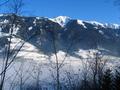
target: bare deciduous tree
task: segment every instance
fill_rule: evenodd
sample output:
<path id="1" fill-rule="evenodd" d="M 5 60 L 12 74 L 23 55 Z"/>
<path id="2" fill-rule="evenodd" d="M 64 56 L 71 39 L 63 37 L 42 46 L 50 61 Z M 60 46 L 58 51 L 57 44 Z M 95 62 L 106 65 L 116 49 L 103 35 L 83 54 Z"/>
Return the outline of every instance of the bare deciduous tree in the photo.
<path id="1" fill-rule="evenodd" d="M 12 49 L 11 45 L 12 47 L 12 40 L 13 38 L 17 38 L 17 35 L 14 34 L 15 31 L 17 31 L 17 26 L 18 28 L 19 24 L 18 22 L 20 22 L 19 19 L 20 21 L 18 14 L 20 14 L 21 11 L 24 4 L 23 5 L 23 0 L 11 0 L 11 2 L 8 2 L 11 4 L 11 8 L 12 12 L 11 16 L 9 16 L 9 21 L 10 19 L 9 23 L 5 23 L 8 24 L 6 25 L 10 27 L 8 31 L 9 31 L 7 41 L 8 39 L 8 42 L 5 46 L 5 54 L 2 67 L 2 71 L 0 73 L 1 78 L 0 83 L 0 90 L 4 89 L 3 88 L 4 83 L 7 71 L 7 69 L 11 66 L 15 59 L 18 54 L 25 43 L 31 39 L 35 36 L 39 34 L 37 33 L 35 33 L 30 36 L 26 39 L 25 40 L 21 40 L 17 43 L 16 44 Z"/>
<path id="2" fill-rule="evenodd" d="M 89 60 L 87 57 L 87 59 L 83 59 L 81 60 L 82 62 L 82 72 L 81 76 L 82 78 L 81 85 L 82 83 L 81 88 L 83 90 L 88 90 L 88 87 L 90 90 L 89 80 L 90 76 L 89 78 L 90 74 L 90 67 L 89 63 L 90 65 Z"/>
<path id="3" fill-rule="evenodd" d="M 40 85 L 41 80 L 40 76 L 42 75 L 42 64 L 40 63 L 34 63 L 34 65 L 33 63 L 31 67 L 33 67 L 32 72 L 28 72 L 29 74 L 33 79 L 34 81 L 35 79 L 35 87 L 34 85 L 35 90 L 41 90 L 41 83 Z"/>
<path id="4" fill-rule="evenodd" d="M 0 6 L 3 6 L 9 2 L 11 0 L 5 0 L 0 2 Z"/>
<path id="5" fill-rule="evenodd" d="M 58 54 L 56 53 L 58 53 L 57 50 L 57 43 L 56 45 L 57 37 L 57 33 L 56 32 L 57 28 L 55 26 L 55 30 L 54 30 L 50 32 L 51 34 L 53 47 L 55 58 L 55 62 L 51 62 L 50 60 L 51 64 L 52 70 L 53 68 L 56 72 L 56 90 L 60 90 L 61 87 L 60 82 L 60 69 L 65 65 L 65 61 L 68 56 L 69 51 L 70 51 L 73 44 L 74 44 L 74 40 L 71 40 L 71 42 L 67 48 L 66 47 L 66 52 L 62 59 L 63 60 L 59 60 Z"/>
<path id="6" fill-rule="evenodd" d="M 94 58 L 91 60 L 90 60 L 89 64 L 90 62 L 90 67 L 92 72 L 93 80 L 93 86 L 95 87 L 92 87 L 96 90 L 98 90 L 101 84 L 101 81 L 105 67 L 105 66 L 107 62 L 107 60 L 105 59 L 103 59 L 103 55 L 99 52 L 95 52 L 94 54 Z"/>
<path id="7" fill-rule="evenodd" d="M 22 8 L 23 10 L 24 4 L 25 4 L 23 0 L 11 0 L 10 4 L 9 2 L 8 5 L 9 3 L 9 8 L 11 11 L 11 13 L 18 15 L 22 13 Z"/>

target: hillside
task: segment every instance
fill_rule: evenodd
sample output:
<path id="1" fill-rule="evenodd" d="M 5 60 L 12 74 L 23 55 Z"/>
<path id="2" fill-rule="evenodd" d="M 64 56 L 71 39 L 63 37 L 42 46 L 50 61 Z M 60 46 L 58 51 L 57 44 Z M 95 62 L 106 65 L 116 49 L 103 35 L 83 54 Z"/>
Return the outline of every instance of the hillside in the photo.
<path id="1" fill-rule="evenodd" d="M 57 52 L 62 51 L 62 52 L 66 52 L 71 56 L 77 57 L 79 55 L 77 54 L 80 50 L 83 51 L 95 50 L 97 49 L 101 50 L 104 54 L 109 55 L 115 56 L 119 57 L 120 53 L 120 46 L 119 48 L 120 42 L 120 26 L 116 24 L 104 24 L 94 21 L 88 21 L 73 19 L 66 16 L 61 16 L 54 18 L 35 17 L 31 17 L 17 16 L 16 25 L 14 26 L 13 37 L 13 41 L 15 44 L 14 39 L 16 39 L 25 40 L 34 47 L 41 53 L 45 54 L 46 55 L 50 55 L 54 53 L 53 42 L 55 40 Z M 12 22 L 12 15 L 1 15 L 0 18 L 0 43 L 1 51 L 3 47 L 4 47 L 8 40 L 9 32 Z M 29 40 L 27 40 L 32 36 L 34 36 Z M 23 49 L 27 51 L 27 48 Z"/>

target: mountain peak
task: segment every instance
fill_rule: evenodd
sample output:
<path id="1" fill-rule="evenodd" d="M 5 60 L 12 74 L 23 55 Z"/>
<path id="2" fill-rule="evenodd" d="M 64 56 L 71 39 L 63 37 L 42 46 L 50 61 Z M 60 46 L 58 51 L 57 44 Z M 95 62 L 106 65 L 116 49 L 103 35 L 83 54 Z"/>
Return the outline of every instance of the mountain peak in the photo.
<path id="1" fill-rule="evenodd" d="M 67 16 L 60 16 L 50 19 L 51 20 L 58 23 L 59 24 L 63 27 L 71 20 L 71 18 Z"/>
<path id="2" fill-rule="evenodd" d="M 77 19 L 71 18 L 67 16 L 60 16 L 53 18 L 49 18 L 49 20 L 50 20 L 57 23 L 61 26 L 63 27 L 71 20 L 77 20 L 77 23 L 81 25 L 85 28 L 86 28 L 85 24 L 83 23 L 85 22 L 93 25 L 97 27 L 99 26 L 105 28 L 119 29 L 120 29 L 120 25 L 118 24 L 117 24 L 103 23 L 99 22 L 92 20 L 94 21 L 89 21 Z"/>

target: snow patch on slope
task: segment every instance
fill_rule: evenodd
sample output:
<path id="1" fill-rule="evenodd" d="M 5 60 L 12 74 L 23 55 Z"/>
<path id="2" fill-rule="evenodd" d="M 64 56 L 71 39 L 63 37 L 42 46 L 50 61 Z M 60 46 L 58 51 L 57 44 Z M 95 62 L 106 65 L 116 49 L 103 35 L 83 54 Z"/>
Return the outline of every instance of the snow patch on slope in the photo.
<path id="1" fill-rule="evenodd" d="M 0 17 L 4 16 L 4 14 L 0 14 Z"/>
<path id="2" fill-rule="evenodd" d="M 104 24 L 101 23 L 96 21 L 85 21 L 96 26 L 100 26 L 104 28 L 105 27 Z"/>
<path id="3" fill-rule="evenodd" d="M 120 29 L 120 25 L 118 24 L 113 24 L 105 23 L 105 24 L 95 21 L 84 21 L 88 23 L 89 23 L 98 27 L 99 26 L 103 27 L 104 28 L 109 28 L 116 29 Z"/>
<path id="4" fill-rule="evenodd" d="M 120 25 L 118 24 L 113 24 L 105 23 L 105 27 L 110 28 L 116 29 L 120 29 Z"/>
<path id="5" fill-rule="evenodd" d="M 85 28 L 87 28 L 83 22 L 82 20 L 77 20 L 77 23 L 81 25 Z"/>
<path id="6" fill-rule="evenodd" d="M 104 32 L 101 30 L 99 30 L 99 33 L 103 35 L 104 35 Z"/>
<path id="7" fill-rule="evenodd" d="M 44 55 L 40 52 L 39 51 L 36 47 L 28 42 L 26 42 L 21 49 L 17 56 L 18 57 L 24 58 L 29 60 L 30 59 L 35 60 L 39 60 L 40 59 L 41 60 L 45 60 L 46 58 L 45 59 L 46 55 Z M 11 49 L 13 49 L 16 45 L 17 43 L 18 46 L 18 47 L 18 48 L 15 49 L 19 49 L 19 47 L 20 44 L 21 45 L 23 43 L 20 43 L 21 42 L 21 39 L 17 38 L 13 38 L 12 41 Z M 23 40 L 22 42 L 24 42 Z M 19 44 L 18 45 L 18 44 L 19 42 Z"/>
<path id="8" fill-rule="evenodd" d="M 113 24 L 116 29 L 119 28 L 120 28 L 120 25 L 116 24 Z"/>

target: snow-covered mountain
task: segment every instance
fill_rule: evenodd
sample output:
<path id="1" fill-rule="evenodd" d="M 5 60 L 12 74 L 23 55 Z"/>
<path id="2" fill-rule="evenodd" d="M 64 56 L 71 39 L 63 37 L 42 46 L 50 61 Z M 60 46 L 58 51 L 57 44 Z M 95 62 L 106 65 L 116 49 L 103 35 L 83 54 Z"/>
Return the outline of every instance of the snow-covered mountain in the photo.
<path id="1" fill-rule="evenodd" d="M 95 61 L 95 52 L 101 51 L 99 55 L 104 54 L 105 63 L 107 58 L 109 60 L 107 63 L 106 67 L 112 68 L 117 65 L 120 64 L 119 59 L 120 61 L 120 25 L 116 24 L 105 24 L 94 21 L 86 21 L 77 19 L 73 19 L 69 17 L 65 16 L 59 16 L 55 18 L 35 17 L 29 17 L 12 15 L 12 14 L 7 15 L 1 14 L 0 17 L 0 70 L 2 70 L 5 56 L 9 41 L 9 33 L 13 30 L 11 43 L 11 53 L 10 51 L 11 56 L 9 58 L 11 61 L 11 57 L 14 56 L 21 46 L 23 47 L 21 49 L 14 61 L 7 70 L 6 77 L 6 81 L 4 87 L 5 90 L 15 90 L 19 90 L 21 79 L 26 82 L 25 83 L 24 87 L 28 90 L 27 86 L 36 87 L 36 81 L 40 83 L 40 87 L 44 90 L 48 88 L 50 88 L 47 90 L 54 90 L 53 88 L 56 81 L 56 63 L 55 54 L 53 53 L 57 52 L 57 57 L 59 61 L 58 61 L 62 68 L 59 68 L 60 72 L 60 82 L 62 83 L 66 83 L 65 79 L 66 75 L 65 71 L 72 72 L 72 74 L 70 75 L 76 76 L 76 75 L 80 75 L 78 79 L 78 76 L 76 77 L 75 81 L 78 80 L 82 80 L 82 76 L 85 70 L 86 72 L 86 69 L 91 76 L 91 70 L 87 70 L 88 66 L 88 62 L 90 64 L 91 60 Z M 23 42 L 25 44 L 22 46 Z"/>
<path id="2" fill-rule="evenodd" d="M 98 26 L 105 27 L 103 28 L 107 27 L 110 28 L 119 29 L 120 27 L 120 25 L 119 24 L 115 24 L 105 23 L 105 24 L 95 21 L 86 21 L 77 19 L 78 24 L 80 24 L 84 26 L 85 28 L 84 23 L 85 22 L 86 22 L 93 25 Z M 55 18 L 49 18 L 49 20 L 53 20 L 52 21 L 57 23 L 63 27 L 71 20 L 75 20 L 67 16 L 59 16 Z"/>
<path id="3" fill-rule="evenodd" d="M 14 37 L 18 38 L 19 39 L 26 40 L 35 34 L 36 35 L 26 42 L 29 43 L 27 47 L 29 47 L 29 44 L 32 49 L 30 53 L 29 54 L 33 53 L 32 51 L 36 50 L 35 51 L 35 55 L 40 54 L 37 52 L 43 53 L 46 55 L 52 55 L 54 52 L 53 43 L 53 39 L 55 39 L 56 46 L 57 48 L 57 52 L 61 51 L 62 52 L 67 53 L 65 52 L 69 53 L 70 56 L 73 56 L 78 57 L 79 51 L 84 53 L 85 52 L 83 51 L 88 52 L 91 50 L 95 50 L 99 48 L 102 51 L 107 55 L 119 56 L 120 54 L 120 46 L 119 48 L 120 42 L 120 25 L 116 24 L 104 24 L 94 21 L 86 21 L 77 19 L 73 19 L 69 17 L 65 16 L 59 16 L 55 18 L 34 17 L 28 17 L 20 16 L 16 16 L 17 18 L 15 22 L 17 25 L 14 24 L 13 26 L 14 30 L 13 33 Z M 12 22 L 13 15 L 0 15 L 0 48 L 2 49 L 8 41 L 7 39 Z M 83 57 L 85 56 L 81 54 L 82 58 Z M 14 42 L 15 44 L 15 40 L 18 41 L 15 38 Z M 23 50 L 27 49 L 27 48 L 22 47 L 25 49 Z M 69 52 L 67 51 L 69 48 Z"/>

